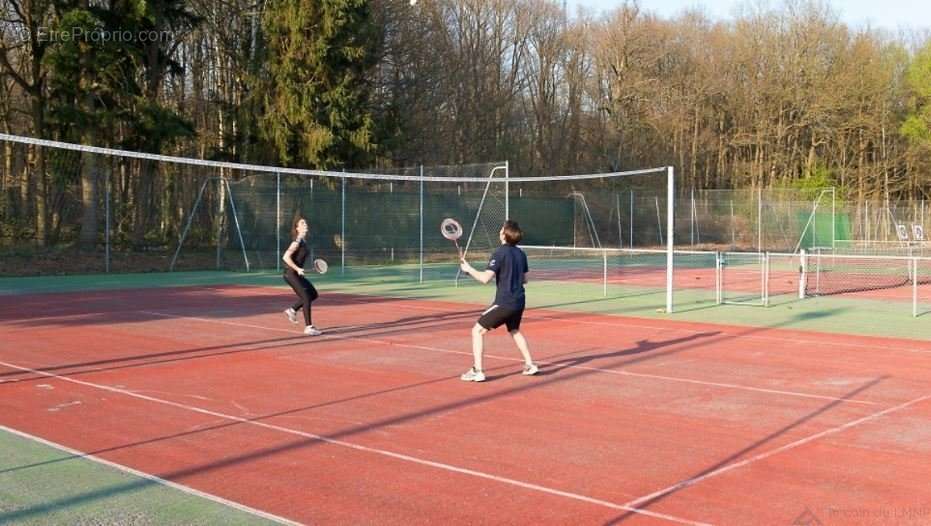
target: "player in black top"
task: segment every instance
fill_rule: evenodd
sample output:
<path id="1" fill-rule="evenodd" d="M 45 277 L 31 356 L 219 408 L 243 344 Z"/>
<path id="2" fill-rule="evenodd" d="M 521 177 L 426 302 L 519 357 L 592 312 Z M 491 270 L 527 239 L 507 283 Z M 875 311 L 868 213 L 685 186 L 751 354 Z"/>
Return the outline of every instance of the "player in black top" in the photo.
<path id="1" fill-rule="evenodd" d="M 286 265 L 284 273 L 284 279 L 292 288 L 300 299 L 292 306 L 285 310 L 285 314 L 292 323 L 298 323 L 297 310 L 303 309 L 305 325 L 304 334 L 311 336 L 317 336 L 323 333 L 313 326 L 311 315 L 311 304 L 318 296 L 316 289 L 304 276 L 305 272 L 303 267 L 309 252 L 306 243 L 306 238 L 309 228 L 306 220 L 298 214 L 295 218 L 292 228 L 292 242 L 282 258 Z"/>
<path id="2" fill-rule="evenodd" d="M 484 311 L 472 330 L 472 342 L 474 367 L 461 376 L 461 380 L 480 382 L 485 380 L 483 365 L 483 338 L 485 333 L 504 324 L 508 330 L 524 359 L 525 363 L 523 370 L 524 375 L 534 375 L 539 371 L 538 366 L 534 364 L 526 340 L 519 330 L 525 305 L 525 290 L 524 285 L 527 281 L 528 264 L 526 254 L 516 246 L 522 238 L 523 233 L 516 221 L 506 220 L 498 234 L 502 244 L 492 255 L 486 269 L 480 272 L 473 267 L 463 258 L 461 262 L 461 270 L 482 283 L 488 283 L 493 277 L 496 281 L 497 289 L 494 303 Z"/>

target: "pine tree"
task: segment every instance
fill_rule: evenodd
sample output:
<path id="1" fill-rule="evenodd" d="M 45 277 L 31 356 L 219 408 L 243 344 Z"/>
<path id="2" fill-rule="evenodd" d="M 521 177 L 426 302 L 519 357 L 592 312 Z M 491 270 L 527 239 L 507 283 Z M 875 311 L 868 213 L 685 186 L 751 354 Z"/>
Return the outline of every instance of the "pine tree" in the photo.
<path id="1" fill-rule="evenodd" d="M 263 114 L 260 118 L 260 127 L 264 138 L 274 146 L 280 162 L 288 165 L 299 164 L 322 168 L 357 166 L 363 164 L 374 149 L 373 133 L 374 127 L 370 104 L 372 85 L 370 74 L 377 61 L 379 30 L 374 21 L 370 2 L 366 0 L 273 0 L 267 6 L 263 19 L 266 58 L 264 76 L 257 91 L 262 97 Z"/>

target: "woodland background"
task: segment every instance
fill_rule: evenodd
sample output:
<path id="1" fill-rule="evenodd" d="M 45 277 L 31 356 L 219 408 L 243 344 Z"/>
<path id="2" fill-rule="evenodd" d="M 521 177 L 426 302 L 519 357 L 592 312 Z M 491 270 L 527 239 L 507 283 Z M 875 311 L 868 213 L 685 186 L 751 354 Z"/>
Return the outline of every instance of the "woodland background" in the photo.
<path id="1" fill-rule="evenodd" d="M 847 202 L 928 199 L 931 184 L 931 35 L 848 28 L 825 3 L 791 0 L 769 9 L 749 4 L 727 23 L 710 19 L 698 11 L 662 19 L 632 0 L 603 15 L 566 15 L 555 0 L 423 0 L 413 7 L 405 0 L 4 0 L 0 3 L 0 129 L 3 133 L 171 155 L 321 169 L 389 169 L 400 166 L 510 161 L 512 177 L 598 172 L 673 165 L 682 190 L 714 188 L 753 189 L 836 187 Z M 100 189 L 106 178 L 124 212 L 118 228 L 133 245 L 176 239 L 193 194 L 192 185 L 156 163 L 133 163 L 103 174 L 98 164 L 84 157 L 59 157 L 44 148 L 22 148 L 0 140 L 0 238 L 5 243 L 96 245 L 100 242 Z"/>

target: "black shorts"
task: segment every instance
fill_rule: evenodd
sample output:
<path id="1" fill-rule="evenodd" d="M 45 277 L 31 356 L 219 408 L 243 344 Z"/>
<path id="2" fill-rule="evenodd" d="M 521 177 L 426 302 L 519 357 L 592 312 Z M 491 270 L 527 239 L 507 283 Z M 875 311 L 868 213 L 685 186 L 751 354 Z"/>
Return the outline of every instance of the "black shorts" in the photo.
<path id="1" fill-rule="evenodd" d="M 482 314 L 477 323 L 487 330 L 491 330 L 504 324 L 509 332 L 513 332 L 519 330 L 524 310 L 524 308 L 515 309 L 496 305 L 492 305 Z"/>

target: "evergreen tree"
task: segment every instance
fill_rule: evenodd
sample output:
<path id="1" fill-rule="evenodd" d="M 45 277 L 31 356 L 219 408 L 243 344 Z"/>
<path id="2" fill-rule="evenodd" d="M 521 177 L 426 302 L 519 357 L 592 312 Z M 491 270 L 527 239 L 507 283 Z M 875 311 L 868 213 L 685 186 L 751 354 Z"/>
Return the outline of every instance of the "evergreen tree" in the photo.
<path id="1" fill-rule="evenodd" d="M 273 0 L 267 6 L 262 20 L 266 49 L 265 72 L 258 91 L 264 97 L 260 127 L 264 138 L 274 146 L 280 162 L 287 164 L 303 164 L 323 168 L 363 165 L 374 149 L 373 133 L 374 127 L 370 104 L 372 84 L 369 74 L 377 62 L 376 52 L 380 32 L 375 23 L 370 2 L 366 0 Z"/>

